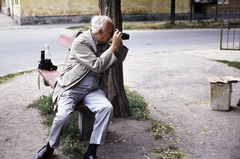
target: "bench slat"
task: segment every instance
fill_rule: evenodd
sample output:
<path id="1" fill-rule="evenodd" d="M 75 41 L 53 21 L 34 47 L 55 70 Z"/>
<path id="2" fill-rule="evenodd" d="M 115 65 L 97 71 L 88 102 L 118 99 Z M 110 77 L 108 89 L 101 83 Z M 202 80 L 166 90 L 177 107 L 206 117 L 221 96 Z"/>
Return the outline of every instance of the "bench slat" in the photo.
<path id="1" fill-rule="evenodd" d="M 206 77 L 206 79 L 207 79 L 209 83 L 217 83 L 217 81 L 215 81 L 213 77 Z"/>
<path id="2" fill-rule="evenodd" d="M 206 77 L 206 79 L 207 79 L 209 83 L 235 83 L 240 82 L 240 78 L 236 78 L 232 76 L 222 76 L 218 77 Z"/>
<path id="3" fill-rule="evenodd" d="M 81 111 L 79 112 L 89 110 L 89 108 L 83 104 L 82 103 L 78 103 L 75 107 L 76 108 L 73 110 Z"/>
<path id="4" fill-rule="evenodd" d="M 220 76 L 220 78 L 225 82 L 223 83 L 231 82 L 228 78 L 224 76 Z"/>
<path id="5" fill-rule="evenodd" d="M 56 71 L 57 70 L 49 71 L 45 70 L 37 69 L 40 74 L 44 79 L 51 87 L 52 88 L 54 88 L 54 84 L 57 78 L 58 77 L 60 76 L 60 72 Z"/>
<path id="6" fill-rule="evenodd" d="M 233 76 L 226 76 L 227 80 L 228 78 L 230 82 L 238 82 L 239 81 L 238 78 L 234 78 Z"/>
<path id="7" fill-rule="evenodd" d="M 60 36 L 57 43 L 61 45 L 70 49 L 71 49 L 72 44 L 74 39 L 63 35 L 60 35 Z"/>
<path id="8" fill-rule="evenodd" d="M 213 77 L 215 81 L 217 81 L 219 83 L 224 83 L 224 80 L 219 77 Z"/>

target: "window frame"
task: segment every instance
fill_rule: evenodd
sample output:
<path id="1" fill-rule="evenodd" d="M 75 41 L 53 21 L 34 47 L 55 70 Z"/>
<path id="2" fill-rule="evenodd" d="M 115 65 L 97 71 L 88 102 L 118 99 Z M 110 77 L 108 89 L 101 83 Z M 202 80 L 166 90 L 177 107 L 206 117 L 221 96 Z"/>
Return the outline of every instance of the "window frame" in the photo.
<path id="1" fill-rule="evenodd" d="M 17 6 L 19 5 L 19 0 L 14 0 L 14 5 Z"/>
<path id="2" fill-rule="evenodd" d="M 222 4 L 222 0 L 218 0 L 218 4 Z M 228 0 L 224 0 L 224 4 L 228 4 Z"/>

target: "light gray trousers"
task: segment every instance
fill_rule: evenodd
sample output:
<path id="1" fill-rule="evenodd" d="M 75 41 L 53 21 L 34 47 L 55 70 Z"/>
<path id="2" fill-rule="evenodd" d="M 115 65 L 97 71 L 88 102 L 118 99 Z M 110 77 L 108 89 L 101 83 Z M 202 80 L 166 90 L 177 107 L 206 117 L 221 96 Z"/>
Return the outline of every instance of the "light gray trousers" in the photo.
<path id="1" fill-rule="evenodd" d="M 113 107 L 106 97 L 104 92 L 99 88 L 93 89 L 94 90 L 89 90 L 89 88 L 94 88 L 88 84 L 90 83 L 88 82 L 87 81 L 87 86 L 89 86 L 90 87 L 86 89 L 86 85 L 84 87 L 84 81 L 83 81 L 78 84 L 74 86 L 70 89 L 64 92 L 61 96 L 58 105 L 58 111 L 54 120 L 51 131 L 49 141 L 50 147 L 56 149 L 59 147 L 59 143 L 61 135 L 65 132 L 66 132 L 70 125 L 72 114 L 77 103 L 81 101 L 82 103 L 88 107 L 91 111 L 95 113 L 95 121 L 92 134 L 91 133 L 90 144 L 95 144 L 102 145 L 104 144 L 108 126 L 113 115 Z M 93 82 L 94 83 L 97 81 Z"/>

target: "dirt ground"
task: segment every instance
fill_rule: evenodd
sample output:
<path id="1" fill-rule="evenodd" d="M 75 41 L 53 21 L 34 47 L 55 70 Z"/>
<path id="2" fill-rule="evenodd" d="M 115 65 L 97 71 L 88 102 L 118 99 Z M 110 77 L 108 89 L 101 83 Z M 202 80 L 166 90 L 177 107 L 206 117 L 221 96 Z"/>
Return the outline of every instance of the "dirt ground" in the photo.
<path id="1" fill-rule="evenodd" d="M 212 59 L 217 59 L 233 61 L 240 61 L 239 51 L 201 50 L 196 50 L 192 51 L 163 52 L 154 54 L 147 54 L 135 56 L 129 56 L 124 64 L 125 84 L 141 94 L 147 99 L 150 105 L 151 116 L 164 122 L 173 125 L 179 138 L 179 146 L 188 154 L 188 158 L 211 159 L 240 159 L 240 129 L 239 125 L 240 115 L 240 108 L 236 106 L 239 98 L 240 90 L 239 83 L 232 84 L 231 103 L 230 111 L 212 111 L 210 100 L 210 85 L 205 77 L 220 76 L 229 76 L 240 77 L 240 70 L 232 68 L 224 64 L 213 61 Z"/>
<path id="2" fill-rule="evenodd" d="M 0 98 L 1 102 L 0 109 L 1 113 L 0 120 L 0 125 L 1 129 L 0 134 L 0 140 L 1 146 L 0 155 L 0 159 L 31 159 L 40 148 L 48 142 L 48 138 L 49 128 L 41 124 L 43 118 L 36 109 L 26 107 L 42 95 L 49 95 L 53 90 L 49 87 L 45 87 L 41 82 L 41 89 L 38 89 L 37 82 L 37 72 L 35 71 L 32 73 L 19 76 L 8 82 L 0 85 L 1 96 Z M 127 118 L 113 118 L 109 128 L 105 146 L 99 147 L 98 156 L 104 158 L 142 158 L 141 155 L 146 154 L 155 158 L 154 152 L 150 154 L 151 148 L 157 147 L 158 143 L 153 137 L 150 132 L 145 130 L 151 126 L 150 121 L 138 121 Z M 48 158 L 57 159 L 66 159 L 69 157 L 62 155 L 59 151 L 55 151 L 54 155 Z"/>
<path id="3" fill-rule="evenodd" d="M 156 158 L 155 154 L 151 152 L 151 148 L 164 147 L 171 144 L 180 147 L 187 156 L 185 158 L 214 159 L 235 159 L 240 158 L 240 130 L 239 125 L 240 115 L 240 108 L 236 106 L 240 91 L 239 84 L 233 84 L 231 111 L 211 111 L 210 98 L 210 86 L 205 77 L 210 76 L 225 76 L 230 75 L 236 77 L 240 77 L 240 71 L 236 69 L 228 67 L 227 65 L 209 60 L 209 58 L 217 59 L 236 60 L 240 60 L 236 53 L 228 54 L 226 57 L 217 50 L 210 51 L 201 50 L 193 52 L 173 52 L 137 55 L 129 55 L 124 64 L 125 85 L 138 92 L 148 101 L 152 117 L 174 126 L 176 133 L 169 136 L 167 134 L 163 140 L 156 141 L 150 132 L 145 130 L 151 125 L 149 121 L 138 121 L 120 118 L 114 118 L 109 128 L 105 146 L 99 147 L 98 152 L 99 157 L 111 159 L 134 159 L 147 158 L 152 159 Z M 49 129 L 41 124 L 43 118 L 36 109 L 26 107 L 42 95 L 48 95 L 52 92 L 51 88 L 41 85 L 41 89 L 38 89 L 37 82 L 37 72 L 20 76 L 11 81 L 0 85 L 0 113 L 0 142 L 1 146 L 0 155 L 0 159 L 31 159 L 40 148 L 47 143 Z M 66 159 L 69 157 L 61 155 L 60 151 L 55 151 L 55 154 L 49 158 L 56 159 Z"/>
<path id="4" fill-rule="evenodd" d="M 48 139 L 49 128 L 41 124 L 43 118 L 36 109 L 26 107 L 42 95 L 48 95 L 52 92 L 51 88 L 45 86 L 41 82 L 41 89 L 38 89 L 37 82 L 37 72 L 35 71 L 32 73 L 19 76 L 8 82 L 0 85 L 1 96 L 0 98 L 1 102 L 0 109 L 1 113 L 0 118 L 0 125 L 1 129 L 0 134 L 0 140 L 1 146 L 0 155 L 0 159 L 31 159 L 40 148 L 47 143 Z M 106 144 L 107 145 L 99 148 L 99 156 L 109 158 L 125 158 L 123 155 L 129 154 L 129 158 L 141 158 L 141 154 L 149 153 L 151 149 L 157 143 L 152 137 L 150 132 L 145 130 L 150 126 L 150 121 L 137 121 L 129 119 L 117 118 L 119 119 L 114 118 L 110 124 Z M 48 158 L 57 159 L 65 159 L 69 157 L 63 156 L 59 151 L 55 151 L 54 155 Z"/>

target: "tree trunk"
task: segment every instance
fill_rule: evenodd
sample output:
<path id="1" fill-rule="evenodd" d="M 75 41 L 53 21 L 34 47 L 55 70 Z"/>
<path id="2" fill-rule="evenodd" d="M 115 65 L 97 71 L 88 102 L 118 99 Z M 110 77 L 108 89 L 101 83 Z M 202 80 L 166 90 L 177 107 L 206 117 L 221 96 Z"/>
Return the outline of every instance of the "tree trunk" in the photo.
<path id="1" fill-rule="evenodd" d="M 175 0 L 171 0 L 171 24 L 175 24 Z"/>
<path id="2" fill-rule="evenodd" d="M 114 107 L 114 116 L 117 117 L 127 117 L 131 116 L 128 99 L 127 100 L 126 94 L 124 88 L 123 72 L 123 68 L 122 63 L 117 63 L 109 70 L 108 83 L 108 92 L 107 97 Z M 122 31 L 122 25 L 121 4 L 121 0 L 99 0 L 99 14 L 102 15 L 106 15 L 110 17 L 113 21 L 115 25 L 115 27 L 121 31 Z"/>

